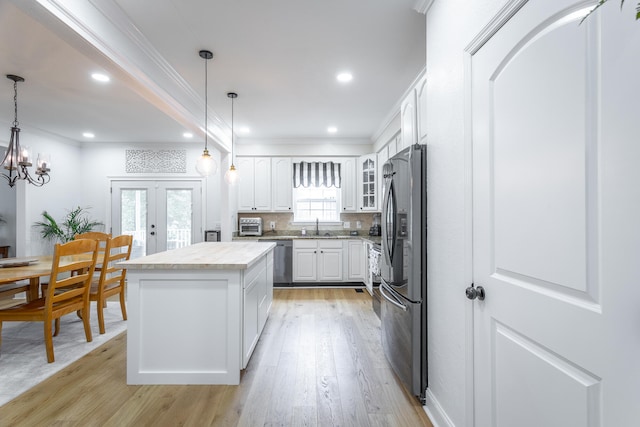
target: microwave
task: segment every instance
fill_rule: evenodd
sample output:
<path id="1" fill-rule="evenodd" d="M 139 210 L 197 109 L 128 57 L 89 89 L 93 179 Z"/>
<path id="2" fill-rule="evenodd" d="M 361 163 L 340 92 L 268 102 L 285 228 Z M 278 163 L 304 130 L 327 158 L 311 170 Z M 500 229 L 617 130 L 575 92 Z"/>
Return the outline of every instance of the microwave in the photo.
<path id="1" fill-rule="evenodd" d="M 263 225 L 262 218 L 239 218 L 239 236 L 262 236 L 263 232 Z"/>

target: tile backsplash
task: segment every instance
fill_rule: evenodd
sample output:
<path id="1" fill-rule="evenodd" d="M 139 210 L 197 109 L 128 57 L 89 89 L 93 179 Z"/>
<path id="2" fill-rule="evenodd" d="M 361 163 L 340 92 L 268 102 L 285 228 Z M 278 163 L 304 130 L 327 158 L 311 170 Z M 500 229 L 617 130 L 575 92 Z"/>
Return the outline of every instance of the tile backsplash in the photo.
<path id="1" fill-rule="evenodd" d="M 276 235 L 299 234 L 304 227 L 310 234 L 314 229 L 316 225 L 293 223 L 293 213 L 283 212 L 285 213 L 238 213 L 238 218 L 246 218 L 261 217 L 263 220 L 263 227 L 265 236 L 271 233 Z M 378 215 L 378 224 L 379 222 L 379 213 L 344 213 L 340 215 L 341 224 L 329 225 L 321 223 L 319 227 L 320 231 L 336 234 L 348 234 L 353 231 L 357 231 L 359 235 L 368 235 L 369 229 L 372 225 L 374 221 L 374 215 Z M 271 232 L 270 225 L 271 221 L 275 222 L 275 232 Z M 347 222 L 349 226 L 345 228 Z"/>

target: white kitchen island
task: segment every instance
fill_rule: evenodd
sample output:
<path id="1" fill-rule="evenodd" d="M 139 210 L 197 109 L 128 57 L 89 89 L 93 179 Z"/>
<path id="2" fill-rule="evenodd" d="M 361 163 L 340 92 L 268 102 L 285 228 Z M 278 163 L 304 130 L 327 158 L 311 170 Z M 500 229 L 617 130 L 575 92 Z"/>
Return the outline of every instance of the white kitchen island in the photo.
<path id="1" fill-rule="evenodd" d="M 241 369 L 245 368 L 266 322 L 273 298 L 273 243 L 243 242 L 205 242 L 124 262 L 128 280 L 127 384 L 239 384 Z"/>

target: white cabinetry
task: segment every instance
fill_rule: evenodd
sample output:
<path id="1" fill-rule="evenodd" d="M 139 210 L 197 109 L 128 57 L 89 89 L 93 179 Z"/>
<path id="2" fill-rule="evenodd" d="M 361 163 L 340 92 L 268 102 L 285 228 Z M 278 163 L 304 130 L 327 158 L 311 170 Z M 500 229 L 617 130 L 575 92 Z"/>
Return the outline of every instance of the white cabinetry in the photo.
<path id="1" fill-rule="evenodd" d="M 313 240 L 293 240 L 293 264 L 292 269 L 294 282 L 317 281 L 317 241 Z"/>
<path id="2" fill-rule="evenodd" d="M 272 297 L 273 275 L 266 273 L 273 271 L 273 251 L 268 256 L 262 259 L 257 263 L 250 267 L 245 273 L 244 296 L 243 331 L 242 356 L 242 368 L 245 369 L 265 325 L 272 301 Z"/>
<path id="3" fill-rule="evenodd" d="M 352 282 L 364 282 L 367 270 L 367 261 L 364 243 L 362 240 L 350 240 L 346 242 L 348 250 L 347 275 L 347 281 Z"/>
<path id="4" fill-rule="evenodd" d="M 271 158 L 272 186 L 271 190 L 272 194 L 273 210 L 276 211 L 292 211 L 292 189 L 293 185 L 292 180 L 292 165 L 291 158 Z"/>
<path id="5" fill-rule="evenodd" d="M 302 239 L 293 241 L 293 282 L 315 281 L 324 282 L 341 282 L 343 279 L 343 244 L 341 240 L 325 239 Z"/>
<path id="6" fill-rule="evenodd" d="M 426 144 L 427 130 L 427 99 L 426 95 L 427 83 L 426 77 L 423 77 L 416 86 L 416 116 L 417 132 L 418 142 L 421 144 Z"/>
<path id="7" fill-rule="evenodd" d="M 368 240 L 363 241 L 364 259 L 364 278 L 363 282 L 364 282 L 366 288 L 371 295 L 373 295 L 373 281 L 372 274 L 370 268 L 370 258 L 369 258 L 371 251 L 372 243 Z"/>
<path id="8" fill-rule="evenodd" d="M 378 193 L 377 182 L 378 172 L 376 167 L 377 163 L 377 156 L 374 154 L 361 156 L 359 157 L 357 178 L 358 184 L 358 194 L 359 210 L 364 211 L 373 211 L 377 210 L 378 202 Z"/>
<path id="9" fill-rule="evenodd" d="M 426 115 L 427 102 L 426 93 L 426 77 L 422 77 L 410 91 L 406 98 L 403 101 L 401 105 L 401 146 L 396 147 L 398 151 L 416 143 L 426 143 L 427 130 Z"/>
<path id="10" fill-rule="evenodd" d="M 240 157 L 237 161 L 237 166 L 239 178 L 237 187 L 238 189 L 238 211 L 271 211 L 271 158 L 249 157 Z"/>
<path id="11" fill-rule="evenodd" d="M 357 192 L 356 185 L 357 187 L 356 174 L 356 158 L 345 158 L 340 160 L 341 164 L 341 180 L 342 208 L 343 212 L 353 212 L 357 211 Z"/>
<path id="12" fill-rule="evenodd" d="M 397 150 L 400 151 L 405 148 L 416 143 L 417 139 L 416 110 L 416 98 L 415 89 L 412 89 L 409 94 L 403 101 L 401 105 L 401 147 L 397 147 Z"/>

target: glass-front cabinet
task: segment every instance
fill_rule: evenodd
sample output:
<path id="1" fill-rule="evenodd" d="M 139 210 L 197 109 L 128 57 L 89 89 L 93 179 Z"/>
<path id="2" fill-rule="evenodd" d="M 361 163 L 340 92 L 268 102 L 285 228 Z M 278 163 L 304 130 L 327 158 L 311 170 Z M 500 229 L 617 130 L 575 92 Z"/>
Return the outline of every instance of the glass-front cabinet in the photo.
<path id="1" fill-rule="evenodd" d="M 359 156 L 358 169 L 358 191 L 359 209 L 363 211 L 378 211 L 378 197 L 377 166 L 376 168 L 377 158 L 376 154 Z"/>

